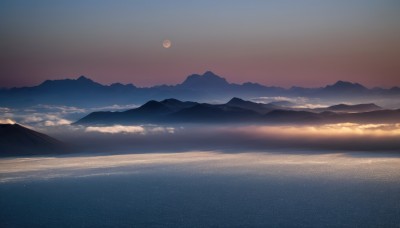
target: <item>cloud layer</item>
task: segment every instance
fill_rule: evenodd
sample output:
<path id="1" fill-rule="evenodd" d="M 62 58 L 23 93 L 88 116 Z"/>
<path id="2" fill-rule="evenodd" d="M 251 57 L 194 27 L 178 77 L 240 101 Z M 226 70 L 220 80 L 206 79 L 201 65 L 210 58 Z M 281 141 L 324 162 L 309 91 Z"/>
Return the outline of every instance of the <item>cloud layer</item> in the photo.
<path id="1" fill-rule="evenodd" d="M 0 124 L 14 124 L 15 122 L 13 120 L 9 119 L 0 119 Z"/>
<path id="2" fill-rule="evenodd" d="M 400 151 L 400 132 L 398 124 L 388 125 L 360 125 L 349 123 L 334 125 L 306 126 L 240 126 L 190 125 L 168 126 L 143 125 L 139 126 L 124 126 L 120 125 L 103 127 L 102 126 L 78 127 L 73 126 L 58 128 L 47 128 L 45 132 L 63 141 L 76 146 L 81 151 L 91 152 L 132 153 L 155 152 L 174 152 L 196 150 L 215 150 L 223 152 L 264 151 L 277 150 L 291 152 L 314 152 L 351 151 Z"/>

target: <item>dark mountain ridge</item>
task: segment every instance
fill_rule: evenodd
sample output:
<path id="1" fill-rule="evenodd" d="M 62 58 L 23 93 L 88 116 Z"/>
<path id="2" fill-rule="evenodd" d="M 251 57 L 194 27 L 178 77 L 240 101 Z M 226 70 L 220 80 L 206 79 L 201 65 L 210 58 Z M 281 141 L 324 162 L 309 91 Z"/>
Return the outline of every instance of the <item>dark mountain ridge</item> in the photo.
<path id="1" fill-rule="evenodd" d="M 94 112 L 77 121 L 75 124 L 82 125 L 101 125 L 124 124 L 143 124 L 148 123 L 152 124 L 167 123 L 266 123 L 270 124 L 293 123 L 334 123 L 343 122 L 366 123 L 395 123 L 400 121 L 400 110 L 383 110 L 374 104 L 344 105 L 337 105 L 322 109 L 296 109 L 269 104 L 255 103 L 250 101 L 246 101 L 236 97 L 224 104 L 212 104 L 192 102 L 184 102 L 174 99 L 169 99 L 161 101 L 152 100 L 137 108 L 121 112 Z"/>

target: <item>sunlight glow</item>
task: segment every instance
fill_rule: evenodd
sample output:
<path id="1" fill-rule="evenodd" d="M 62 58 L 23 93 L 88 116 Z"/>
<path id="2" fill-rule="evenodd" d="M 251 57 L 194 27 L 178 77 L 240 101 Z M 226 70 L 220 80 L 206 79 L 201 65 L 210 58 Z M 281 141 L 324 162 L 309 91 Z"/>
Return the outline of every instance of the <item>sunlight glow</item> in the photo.
<path id="1" fill-rule="evenodd" d="M 345 123 L 339 123 L 337 124 L 330 124 L 311 126 L 280 126 L 244 127 L 245 131 L 252 131 L 256 132 L 260 134 L 279 134 L 297 136 L 305 135 L 318 136 L 324 136 L 328 137 L 337 136 L 348 136 L 352 135 L 373 136 L 381 137 L 388 136 L 400 136 L 400 124 L 367 124 Z"/>
<path id="2" fill-rule="evenodd" d="M 0 124 L 15 124 L 15 122 L 13 120 L 9 119 L 0 119 Z"/>

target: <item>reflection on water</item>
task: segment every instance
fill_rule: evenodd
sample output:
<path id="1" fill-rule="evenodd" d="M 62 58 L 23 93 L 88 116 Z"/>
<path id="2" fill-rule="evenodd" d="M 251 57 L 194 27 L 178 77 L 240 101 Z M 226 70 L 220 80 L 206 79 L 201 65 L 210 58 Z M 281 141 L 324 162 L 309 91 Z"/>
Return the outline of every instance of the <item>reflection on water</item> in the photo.
<path id="1" fill-rule="evenodd" d="M 0 160 L 0 182 L 5 182 L 29 179 L 47 179 L 55 177 L 67 176 L 76 177 L 95 175 L 107 175 L 135 172 L 155 172 L 159 169 L 165 169 L 173 171 L 211 173 L 227 173 L 232 174 L 245 172 L 252 175 L 275 175 L 278 171 L 279 175 L 292 176 L 320 176 L 326 178 L 364 178 L 371 181 L 375 179 L 382 180 L 400 180 L 400 156 L 393 154 L 384 154 L 378 157 L 372 153 L 358 153 L 302 154 L 258 153 L 239 153 L 199 152 L 185 152 L 183 153 L 156 153 L 112 155 L 94 155 L 46 157 L 5 158 Z"/>
<path id="2" fill-rule="evenodd" d="M 194 151 L 181 153 L 153 153 L 145 154 L 47 157 L 5 158 L 0 161 L 0 227 L 46 226 L 48 227 L 129 226 L 177 227 L 208 226 L 242 226 L 246 227 L 289 226 L 319 227 L 323 226 L 346 227 L 398 227 L 400 223 L 400 159 L 400 155 L 392 154 L 352 153 L 309 154 L 253 153 L 227 153 Z"/>

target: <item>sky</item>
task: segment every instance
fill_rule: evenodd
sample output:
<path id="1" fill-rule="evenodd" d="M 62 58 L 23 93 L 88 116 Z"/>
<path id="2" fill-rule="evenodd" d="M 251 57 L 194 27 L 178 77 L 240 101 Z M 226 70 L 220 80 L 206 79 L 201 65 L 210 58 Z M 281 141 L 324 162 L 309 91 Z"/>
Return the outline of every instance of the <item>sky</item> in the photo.
<path id="1" fill-rule="evenodd" d="M 119 82 L 145 86 L 180 83 L 189 75 L 210 70 L 234 83 L 252 82 L 287 87 L 295 85 L 309 87 L 323 86 L 341 80 L 361 83 L 367 86 L 391 87 L 400 85 L 400 7 L 399 0 L 259 0 L 222 0 L 216 1 L 164 0 L 75 0 L 65 1 L 43 0 L 1 0 L 0 5 L 0 87 L 29 86 L 38 84 L 47 79 L 76 78 L 83 75 L 104 84 Z M 164 48 L 162 44 L 165 39 L 171 40 L 171 48 Z"/>

